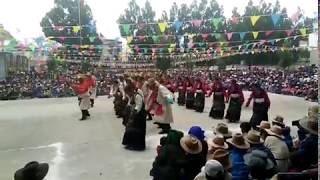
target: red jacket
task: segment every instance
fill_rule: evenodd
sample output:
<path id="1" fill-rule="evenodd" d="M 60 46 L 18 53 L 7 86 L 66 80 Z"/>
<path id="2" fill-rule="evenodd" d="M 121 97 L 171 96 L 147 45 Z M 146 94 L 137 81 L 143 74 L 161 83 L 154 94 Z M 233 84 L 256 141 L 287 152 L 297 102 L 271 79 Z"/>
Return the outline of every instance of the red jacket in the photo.
<path id="1" fill-rule="evenodd" d="M 87 92 L 89 88 L 88 83 L 85 81 L 84 81 L 80 84 L 75 84 L 71 85 L 72 88 L 78 95 L 83 94 Z"/>

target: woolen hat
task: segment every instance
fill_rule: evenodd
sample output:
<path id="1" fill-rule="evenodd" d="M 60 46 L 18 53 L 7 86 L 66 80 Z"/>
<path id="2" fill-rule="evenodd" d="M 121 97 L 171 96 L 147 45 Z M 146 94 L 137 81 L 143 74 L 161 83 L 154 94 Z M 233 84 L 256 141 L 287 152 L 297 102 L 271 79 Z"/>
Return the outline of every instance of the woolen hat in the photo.
<path id="1" fill-rule="evenodd" d="M 200 141 L 204 140 L 205 136 L 204 133 L 205 131 L 201 129 L 202 128 L 198 126 L 194 126 L 190 128 L 188 134 L 191 135 L 192 135 L 196 137 L 200 140 L 202 140 Z"/>
<path id="2" fill-rule="evenodd" d="M 16 171 L 14 175 L 14 179 L 17 180 L 42 180 L 47 174 L 49 169 L 49 165 L 46 163 L 39 163 L 35 161 L 34 161 L 27 163 L 24 167 Z"/>
<path id="3" fill-rule="evenodd" d="M 249 143 L 246 141 L 245 140 L 242 134 L 241 133 L 237 133 L 233 135 L 231 139 L 227 139 L 227 142 L 231 144 L 235 147 L 241 149 L 249 149 L 250 147 Z"/>
<path id="4" fill-rule="evenodd" d="M 196 138 L 196 137 L 189 135 L 185 135 L 187 136 L 182 137 L 180 141 L 180 144 L 183 149 L 188 153 L 193 154 L 199 154 L 202 150 L 202 144 L 199 139 Z"/>
<path id="5" fill-rule="evenodd" d="M 272 129 L 265 129 L 268 134 L 274 136 L 281 138 L 279 139 L 284 139 L 283 132 L 282 128 L 279 126 L 275 125 L 270 128 Z"/>
<path id="6" fill-rule="evenodd" d="M 255 130 L 250 130 L 247 135 L 246 138 L 247 141 L 251 144 L 262 144 L 263 142 L 263 141 L 260 136 L 259 132 Z"/>

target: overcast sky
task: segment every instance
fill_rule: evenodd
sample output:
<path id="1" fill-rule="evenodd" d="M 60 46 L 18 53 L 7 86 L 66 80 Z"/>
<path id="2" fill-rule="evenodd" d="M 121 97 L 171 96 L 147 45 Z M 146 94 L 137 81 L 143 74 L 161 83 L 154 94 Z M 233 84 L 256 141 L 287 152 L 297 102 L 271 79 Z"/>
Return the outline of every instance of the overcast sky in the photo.
<path id="1" fill-rule="evenodd" d="M 25 38 L 33 38 L 42 35 L 40 24 L 42 18 L 53 6 L 54 0 L 0 0 L 0 24 L 4 25 L 6 29 L 10 31 L 15 37 L 21 40 Z M 127 5 L 130 0 L 85 0 L 86 3 L 90 5 L 95 19 L 97 23 L 98 32 L 101 32 L 105 37 L 110 38 L 119 37 L 119 30 L 116 21 L 121 13 L 123 13 Z M 289 16 L 297 11 L 297 7 L 300 6 L 304 11 L 307 16 L 314 17 L 318 10 L 318 5 L 316 0 L 279 0 L 282 7 L 287 7 Z M 225 16 L 230 17 L 233 7 L 237 6 L 240 12 L 243 12 L 244 7 L 247 5 L 248 0 L 217 0 L 224 8 Z M 160 16 L 163 10 L 169 10 L 174 0 L 149 0 L 157 15 Z M 193 0 L 175 0 L 178 4 L 185 3 L 190 4 Z M 144 5 L 145 0 L 136 0 L 140 7 Z M 254 4 L 258 4 L 260 0 L 253 0 Z M 277 0 L 267 0 L 265 1 L 274 3 Z"/>

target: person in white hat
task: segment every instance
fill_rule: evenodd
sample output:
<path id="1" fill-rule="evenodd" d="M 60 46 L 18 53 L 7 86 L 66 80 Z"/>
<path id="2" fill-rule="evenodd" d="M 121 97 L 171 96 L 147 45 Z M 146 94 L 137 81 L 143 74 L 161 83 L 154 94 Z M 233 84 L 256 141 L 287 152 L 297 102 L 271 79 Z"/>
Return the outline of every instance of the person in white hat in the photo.
<path id="1" fill-rule="evenodd" d="M 205 165 L 201 168 L 201 172 L 196 176 L 194 180 L 209 180 L 213 179 L 226 180 L 231 180 L 231 176 L 230 173 L 226 172 L 225 170 L 219 161 L 215 160 L 208 160 Z"/>

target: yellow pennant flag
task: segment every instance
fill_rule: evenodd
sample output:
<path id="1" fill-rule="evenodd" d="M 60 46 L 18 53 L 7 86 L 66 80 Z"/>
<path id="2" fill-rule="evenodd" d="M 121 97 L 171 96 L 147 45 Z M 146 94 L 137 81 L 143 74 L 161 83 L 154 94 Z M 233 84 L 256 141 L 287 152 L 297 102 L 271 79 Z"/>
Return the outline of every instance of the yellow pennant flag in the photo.
<path id="1" fill-rule="evenodd" d="M 133 39 L 133 37 L 132 36 L 128 36 L 127 39 L 127 43 L 131 43 Z"/>
<path id="2" fill-rule="evenodd" d="M 259 32 L 252 32 L 254 38 L 255 40 L 258 36 Z"/>
<path id="3" fill-rule="evenodd" d="M 225 51 L 221 50 L 220 55 L 221 56 L 223 56 L 224 52 Z"/>
<path id="4" fill-rule="evenodd" d="M 163 23 L 158 23 L 159 28 L 161 33 L 162 33 L 166 30 L 167 26 L 167 23 L 165 22 L 161 22 Z"/>
<path id="5" fill-rule="evenodd" d="M 171 53 L 173 50 L 173 48 L 168 48 L 168 52 Z"/>
<path id="6" fill-rule="evenodd" d="M 299 30 L 302 36 L 306 36 L 307 30 L 306 28 L 303 28 L 299 29 Z"/>
<path id="7" fill-rule="evenodd" d="M 196 34 L 189 34 L 188 36 L 189 40 L 192 40 L 195 35 Z"/>
<path id="8" fill-rule="evenodd" d="M 260 16 L 251 16 L 251 20 L 253 27 L 255 25 L 258 20 L 259 20 Z"/>
<path id="9" fill-rule="evenodd" d="M 176 44 L 170 44 L 171 49 L 172 48 L 176 47 Z"/>
<path id="10" fill-rule="evenodd" d="M 73 26 L 72 29 L 74 33 L 78 33 L 80 31 L 81 27 L 79 26 Z"/>

